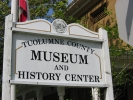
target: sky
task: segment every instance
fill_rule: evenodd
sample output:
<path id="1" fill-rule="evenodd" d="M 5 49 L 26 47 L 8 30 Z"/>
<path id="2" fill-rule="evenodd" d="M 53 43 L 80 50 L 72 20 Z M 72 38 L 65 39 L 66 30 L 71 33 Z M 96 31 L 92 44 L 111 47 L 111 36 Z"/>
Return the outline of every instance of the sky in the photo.
<path id="1" fill-rule="evenodd" d="M 68 0 L 68 4 L 72 2 L 72 0 Z"/>

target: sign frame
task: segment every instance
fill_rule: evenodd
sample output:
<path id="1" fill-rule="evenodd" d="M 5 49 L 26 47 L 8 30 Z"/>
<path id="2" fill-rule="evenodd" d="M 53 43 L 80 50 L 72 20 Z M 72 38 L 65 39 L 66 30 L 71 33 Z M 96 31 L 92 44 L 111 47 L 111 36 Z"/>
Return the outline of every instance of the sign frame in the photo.
<path id="1" fill-rule="evenodd" d="M 80 87 L 99 87 L 97 88 L 103 87 L 107 88 L 105 99 L 106 100 L 113 100 L 113 92 L 112 77 L 111 72 L 110 59 L 109 55 L 108 42 L 107 31 L 101 28 L 99 29 L 99 33 L 93 32 L 79 25 L 75 26 L 75 27 L 79 26 L 82 32 L 88 32 L 94 33 L 98 34 L 98 39 L 92 38 L 87 38 L 85 37 L 89 34 L 86 35 L 83 33 L 84 35 L 85 36 L 81 37 L 82 34 L 76 34 L 74 33 L 75 29 L 76 28 L 72 28 L 70 31 L 70 27 L 68 24 L 69 29 L 68 30 L 69 32 L 72 31 L 73 34 L 65 35 L 68 33 L 66 32 L 63 34 L 57 34 L 59 33 L 55 31 L 51 28 L 51 24 L 50 26 L 51 34 L 49 34 L 46 32 L 42 32 L 42 29 L 41 31 L 30 29 L 26 29 L 23 27 L 31 27 L 30 25 L 28 26 L 23 25 L 26 23 L 23 23 L 13 23 L 12 20 L 12 15 L 10 15 L 6 17 L 5 37 L 4 44 L 4 55 L 3 70 L 3 74 L 2 91 L 2 100 L 10 100 L 11 88 L 11 84 L 22 84 L 21 81 L 16 81 L 12 80 L 11 75 L 12 71 L 11 70 L 11 58 L 12 42 L 12 38 L 13 32 L 22 32 L 38 34 L 38 33 L 47 35 L 51 36 L 71 38 L 76 39 L 89 39 L 89 41 L 98 42 L 102 43 L 103 59 L 104 71 L 105 79 L 105 83 L 107 84 L 102 84 L 100 85 L 94 84 L 86 86 L 82 85 L 79 85 Z M 64 84 L 49 84 L 51 83 L 46 84 L 37 82 L 33 85 L 46 85 L 62 86 L 72 86 L 70 87 L 78 86 L 78 85 L 74 85 L 72 84 L 68 85 Z M 45 21 L 47 24 L 47 25 L 50 24 L 49 22 Z M 22 83 L 25 84 L 34 84 L 32 83 Z M 34 20 L 30 22 L 31 23 L 35 22 L 34 21 Z M 82 31 L 82 29 L 85 29 L 85 31 Z M 42 22 L 42 20 L 39 21 Z M 74 24 L 71 25 L 74 26 Z M 22 28 L 21 25 L 21 24 L 22 24 Z M 49 27 L 48 25 L 47 28 Z M 5 94 L 6 92 L 6 96 Z M 36 23 L 36 20 L 35 21 Z M 76 35 L 78 36 L 75 36 Z M 7 96 L 8 95 L 10 96 Z"/>
<path id="2" fill-rule="evenodd" d="M 13 77 L 12 80 L 9 81 L 13 84 L 26 84 L 41 85 L 45 85 L 60 86 L 76 86 L 89 87 L 87 86 L 92 87 L 108 87 L 108 84 L 102 84 L 98 83 L 98 85 L 96 84 L 83 84 L 79 82 L 75 83 L 66 82 L 68 83 L 62 82 L 58 83 L 54 82 L 42 82 L 42 81 L 40 82 L 39 80 L 35 81 L 30 81 L 26 80 L 28 81 L 24 81 L 18 80 L 20 81 L 16 80 L 13 80 Z M 83 40 L 88 42 L 88 41 L 92 42 L 92 41 L 96 43 L 101 43 L 105 42 L 101 39 L 89 39 L 88 37 L 70 36 L 69 35 L 67 36 L 62 34 L 58 34 L 57 32 L 57 34 L 51 33 L 38 33 L 38 31 L 33 33 L 30 32 L 31 31 L 25 30 L 26 31 L 22 30 L 16 28 L 12 28 L 13 32 L 22 32 L 23 35 L 23 31 L 24 32 L 27 32 L 25 33 L 24 34 L 29 34 L 29 32 L 32 36 L 32 34 L 42 35 L 46 37 L 47 36 L 53 37 L 52 38 L 56 37 L 60 38 L 59 37 L 64 40 L 67 38 L 67 39 L 69 38 L 71 40 L 81 40 L 81 41 Z M 98 56 L 98 60 L 99 58 L 101 62 L 99 62 L 99 65 L 102 61 L 102 58 L 101 60 L 97 54 L 96 55 Z M 101 77 L 105 75 L 103 73 L 103 75 Z M 14 73 L 16 74 L 16 72 L 13 72 Z M 22 47 L 21 45 L 20 47 Z M 15 53 L 14 55 L 16 55 Z M 14 62 L 16 62 L 15 60 Z M 14 69 L 12 70 L 14 71 Z M 100 66 L 101 68 L 101 65 Z M 102 75 L 102 72 L 101 73 Z"/>

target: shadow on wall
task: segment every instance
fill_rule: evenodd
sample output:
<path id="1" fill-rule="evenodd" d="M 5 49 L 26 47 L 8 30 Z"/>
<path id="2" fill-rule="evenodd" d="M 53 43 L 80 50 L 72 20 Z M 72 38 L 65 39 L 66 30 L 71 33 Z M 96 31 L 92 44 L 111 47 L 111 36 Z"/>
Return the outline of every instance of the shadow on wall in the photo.
<path id="1" fill-rule="evenodd" d="M 133 16 L 133 9 L 132 11 L 133 7 L 133 0 L 129 0 L 128 9 L 127 10 L 126 23 L 126 28 L 128 41 L 131 33 L 132 24 Z"/>

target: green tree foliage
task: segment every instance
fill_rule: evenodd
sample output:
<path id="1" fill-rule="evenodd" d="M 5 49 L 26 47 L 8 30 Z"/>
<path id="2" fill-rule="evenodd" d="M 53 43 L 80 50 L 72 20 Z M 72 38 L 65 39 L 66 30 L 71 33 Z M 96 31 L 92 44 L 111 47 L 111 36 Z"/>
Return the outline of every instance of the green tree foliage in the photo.
<path id="1" fill-rule="evenodd" d="M 60 18 L 66 21 L 67 24 L 79 21 L 77 19 L 69 15 L 67 15 L 67 7 L 68 1 L 67 0 L 63 0 L 59 2 L 56 2 L 56 5 L 53 6 L 53 12 L 54 10 L 53 16 L 54 20 L 56 18 Z"/>
<path id="2" fill-rule="evenodd" d="M 48 12 L 50 7 L 51 7 L 52 4 L 49 0 L 29 0 L 29 1 L 30 15 L 31 19 L 42 18 L 46 17 L 47 12 Z M 50 4 L 51 4 L 51 5 L 50 5 Z"/>
<path id="3" fill-rule="evenodd" d="M 68 24 L 74 22 L 75 22 L 78 20 L 76 19 L 71 16 L 67 15 L 66 11 L 67 13 L 67 10 L 68 0 L 29 0 L 29 4 L 30 10 L 31 19 L 42 18 L 44 18 L 48 20 L 53 20 L 57 18 L 59 18 L 65 20 Z M 54 14 L 50 15 L 47 14 L 50 9 L 54 10 L 53 11 L 53 13 Z"/>
<path id="4" fill-rule="evenodd" d="M 3 53 L 4 39 L 4 28 L 5 16 L 9 14 L 10 13 L 9 0 L 1 0 L 0 3 L 0 77 L 2 72 L 3 58 Z"/>
<path id="5" fill-rule="evenodd" d="M 114 96 L 115 100 L 121 100 L 126 94 L 125 92 L 128 86 L 133 85 L 133 66 L 132 68 L 133 64 L 133 47 L 129 45 L 119 38 L 118 28 L 115 15 L 111 15 L 112 13 L 108 11 L 107 10 L 105 11 L 109 13 L 108 14 L 112 20 L 113 23 L 114 21 L 114 25 L 113 26 L 109 26 L 109 25 L 104 26 L 105 30 L 107 30 L 108 34 L 109 44 L 109 46 L 111 61 L 112 74 L 114 89 Z"/>

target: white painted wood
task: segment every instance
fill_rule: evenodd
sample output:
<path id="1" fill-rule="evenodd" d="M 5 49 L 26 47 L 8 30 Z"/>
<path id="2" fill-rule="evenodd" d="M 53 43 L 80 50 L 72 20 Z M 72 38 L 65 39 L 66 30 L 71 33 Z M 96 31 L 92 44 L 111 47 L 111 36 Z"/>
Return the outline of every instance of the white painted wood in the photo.
<path id="1" fill-rule="evenodd" d="M 102 52 L 101 43 L 95 42 L 75 40 L 65 39 L 67 38 L 49 37 L 41 35 L 35 35 L 29 34 L 13 33 L 12 58 L 14 59 L 12 63 L 12 65 L 15 70 L 15 75 L 13 75 L 13 79 L 17 81 L 36 82 L 41 82 L 62 83 L 69 83 L 74 85 L 77 84 L 83 84 L 87 86 L 89 81 L 89 84 L 105 84 L 104 75 L 102 75 L 102 69 L 101 71 L 102 65 L 101 67 Z M 39 55 L 42 55 L 40 59 L 40 62 L 39 60 L 35 60 L 35 58 L 33 55 L 33 49 L 35 52 L 42 51 L 47 51 L 47 55 L 49 55 L 48 53 L 51 52 L 51 57 L 47 57 L 51 59 L 50 61 L 45 61 L 43 56 L 43 52 Z M 67 63 L 60 60 L 55 62 L 54 60 L 53 62 L 54 56 L 54 52 L 56 52 L 60 53 L 60 54 L 59 58 L 62 59 L 61 53 L 66 53 L 69 55 L 64 58 L 69 61 Z M 41 44 L 43 39 L 44 42 L 49 41 L 47 40 L 52 38 L 53 42 L 56 40 L 60 40 L 64 42 L 60 44 L 56 43 L 50 43 L 49 42 Z M 31 75 L 34 71 L 34 73 L 38 72 L 41 73 L 40 77 L 38 81 L 38 76 L 39 75 L 35 74 L 35 78 L 30 78 L 32 77 Z M 35 41 L 37 44 L 30 46 L 26 43 L 27 44 L 22 44 L 26 41 L 30 41 L 29 40 L 34 42 L 30 44 L 34 44 Z M 57 67 L 60 65 L 64 65 L 68 68 L 66 69 L 60 70 L 59 71 Z M 77 63 L 72 63 L 72 62 L 69 54 L 73 54 L 73 61 L 76 62 Z M 51 80 L 50 76 L 51 76 L 50 72 L 54 74 L 54 79 Z M 82 55 L 84 60 L 85 61 L 81 61 L 80 56 L 79 55 Z M 38 43 L 37 42 L 39 38 L 40 43 Z M 27 76 L 27 70 L 28 72 L 28 78 L 26 78 Z M 77 55 L 75 59 L 74 55 Z M 80 76 L 83 79 L 79 79 Z M 87 56 L 85 58 L 84 55 L 85 55 Z M 84 46 L 84 50 L 82 46 Z M 82 75 L 86 75 L 85 77 Z M 25 76 L 24 77 L 24 78 L 21 77 Z"/>
<path id="2" fill-rule="evenodd" d="M 11 13 L 13 17 L 13 20 L 11 21 L 16 22 L 18 21 L 18 13 L 19 7 L 18 9 L 19 0 L 12 0 L 11 5 Z M 15 100 L 16 94 L 16 86 L 15 85 L 11 85 L 11 100 Z M 12 27 L 12 26 L 11 25 L 11 27 Z"/>
<path id="3" fill-rule="evenodd" d="M 5 28 L 4 43 L 4 48 L 3 63 L 3 71 L 2 86 L 2 100 L 11 100 L 11 86 L 9 82 L 11 78 L 11 54 L 12 40 L 12 29 L 11 31 L 12 23 L 12 14 L 11 14 L 7 16 L 5 22 Z"/>
<path id="4" fill-rule="evenodd" d="M 51 23 L 49 21 L 41 19 L 34 19 L 36 20 L 32 20 L 24 22 L 19 22 L 15 23 L 15 27 L 20 29 L 24 29 L 36 31 L 50 32 L 51 32 Z"/>
<path id="5" fill-rule="evenodd" d="M 58 33 L 54 34 L 56 33 L 45 32 L 34 30 L 23 29 L 17 28 L 12 28 L 12 31 L 15 32 L 21 32 L 19 33 L 25 32 L 27 34 L 28 33 L 32 33 L 34 36 L 34 34 L 37 35 L 43 35 L 43 34 L 47 36 L 51 36 L 58 37 L 62 38 L 63 37 L 67 38 L 72 39 L 84 40 L 96 42 L 103 42 L 103 39 L 100 39 L 88 37 L 75 35 L 67 35 Z"/>
<path id="6" fill-rule="evenodd" d="M 100 37 L 104 39 L 103 46 L 103 53 L 104 51 L 103 55 L 104 57 L 103 63 L 104 61 L 104 66 L 105 80 L 106 84 L 107 84 L 110 86 L 106 89 L 105 100 L 114 100 L 113 87 L 112 80 L 111 67 L 110 60 L 109 51 L 108 40 L 107 31 L 102 28 L 99 29 L 99 34 L 102 36 Z"/>
<path id="7" fill-rule="evenodd" d="M 70 86 L 75 87 L 79 86 L 77 87 L 98 87 L 103 88 L 104 87 L 108 87 L 108 84 L 76 84 L 78 83 L 73 84 L 69 83 L 69 85 L 67 82 L 65 83 L 66 82 L 62 83 L 58 83 L 44 82 L 36 82 L 30 81 L 32 82 L 26 81 L 28 82 L 22 81 L 18 81 L 10 80 L 10 83 L 13 84 L 26 84 L 31 85 L 29 84 L 36 85 L 45 85 L 49 86 L 47 85 L 58 86 L 67 86 L 71 87 Z"/>
<path id="8" fill-rule="evenodd" d="M 19 5 L 19 0 L 12 0 L 11 5 L 11 13 L 13 17 L 12 23 L 13 22 L 17 22 L 18 20 L 18 14 L 19 16 L 18 11 L 19 10 L 18 3 Z M 16 96 L 16 86 L 15 85 L 11 85 L 11 100 L 15 100 Z M 13 26 L 12 24 L 11 28 Z"/>
<path id="9" fill-rule="evenodd" d="M 18 1 L 20 0 L 12 0 L 11 5 L 11 14 L 13 14 L 13 22 L 17 22 L 18 18 Z"/>
<path id="10" fill-rule="evenodd" d="M 99 88 L 92 88 L 92 100 L 100 100 L 100 97 Z"/>
<path id="11" fill-rule="evenodd" d="M 7 89 L 9 93 L 14 93 L 9 95 L 11 99 L 12 100 L 15 100 L 15 86 L 13 84 L 46 85 L 59 86 L 57 89 L 60 100 L 64 100 L 63 99 L 65 93 L 64 90 L 64 86 L 79 87 L 94 87 L 94 89 L 102 87 L 107 87 L 106 98 L 105 100 L 113 100 L 113 94 L 112 83 L 110 63 L 107 34 L 105 30 L 101 29 L 99 29 L 99 34 L 95 32 L 93 32 L 81 26 L 76 24 L 72 24 L 68 25 L 70 29 L 71 30 L 68 30 L 64 33 L 59 33 L 55 32 L 51 26 L 51 23 L 47 22 L 43 20 L 37 20 L 37 23 L 35 20 L 22 23 L 14 23 L 13 34 L 11 30 L 12 24 L 11 18 L 10 21 L 8 20 L 5 22 L 10 26 L 6 26 L 5 37 L 4 57 L 3 74 L 3 79 L 5 83 L 2 88 L 5 88 L 5 85 L 7 84 L 8 89 Z M 82 64 L 77 62 L 73 65 L 72 60 L 71 63 L 69 58 L 67 63 L 59 60 L 60 61 L 55 62 L 49 61 L 49 62 L 41 60 L 40 61 L 36 60 L 33 61 L 31 51 L 33 50 L 39 51 L 55 52 L 59 52 L 60 54 L 64 53 L 73 54 L 77 54 L 78 57 L 80 53 L 82 55 L 87 55 L 89 58 L 88 57 L 86 61 L 89 62 L 85 64 L 85 59 L 86 58 L 81 58 L 83 59 Z M 57 43 L 53 43 L 51 44 L 47 42 L 48 43 L 37 42 L 39 43 L 43 43 L 38 45 L 36 44 L 38 39 L 42 40 L 53 39 L 62 39 L 63 43 L 61 44 Z M 55 70 L 55 66 L 58 65 L 63 65 L 63 64 L 67 65 L 69 69 L 67 70 Z M 77 47 L 70 45 L 71 42 L 81 44 L 89 48 L 84 49 L 84 48 L 81 49 Z M 54 78 L 50 79 L 45 79 L 47 76 L 44 77 L 44 75 L 50 75 L 49 73 L 54 73 Z M 41 75 L 39 79 L 38 80 L 39 74 L 34 77 L 33 73 L 31 75 L 31 72 L 37 72 L 41 73 L 42 77 Z M 30 46 L 29 44 L 23 44 L 31 40 L 34 41 L 34 45 Z M 25 71 L 26 73 L 24 76 L 19 74 L 19 71 Z M 93 93 L 96 100 L 98 100 L 97 97 L 98 91 L 97 91 Z M 6 76 L 9 78 L 5 78 L 6 72 L 4 71 L 9 72 L 9 76 Z M 98 78 L 94 76 L 99 76 L 98 80 L 100 81 L 95 81 L 93 80 Z M 7 80 L 11 83 L 12 87 L 9 87 L 10 83 L 7 83 Z M 45 25 L 47 30 L 45 31 L 43 31 Z M 81 75 L 82 79 L 81 78 L 77 78 L 78 75 Z M 93 77 L 89 76 L 83 76 L 86 75 L 93 75 Z M 6 37 L 7 33 L 11 33 L 8 37 L 7 35 Z M 48 33 L 48 28 L 49 27 L 50 27 L 50 31 Z M 11 53 L 12 55 L 12 65 L 11 62 Z M 69 56 L 65 56 L 64 60 L 68 60 L 65 58 Z M 1 99 L 4 100 L 10 100 L 10 99 Z M 75 61 L 81 61 L 79 59 Z M 12 73 L 12 77 L 10 77 L 11 75 L 11 71 Z M 76 78 L 72 74 L 76 75 Z M 12 48 L 12 54 L 11 51 L 11 46 Z M 7 66 L 10 67 L 8 70 Z M 5 52 L 9 52 L 7 53 L 5 55 Z M 11 70 L 11 65 L 12 67 L 12 72 Z M 22 77 L 20 79 L 19 75 Z M 39 25 L 41 25 L 40 29 Z M 34 55 L 34 59 L 36 59 L 35 57 Z M 94 52 L 91 51 L 94 50 Z M 33 29 L 38 29 L 36 30 Z"/>
<path id="12" fill-rule="evenodd" d="M 59 100 L 64 100 L 65 91 L 65 87 L 57 87 L 58 97 L 59 95 Z"/>
<path id="13" fill-rule="evenodd" d="M 24 22 L 18 22 L 13 24 L 15 24 L 15 28 L 22 29 L 30 30 L 35 31 L 46 32 L 50 32 L 56 34 L 54 33 L 59 33 L 57 32 L 55 31 L 54 28 L 53 23 L 50 23 L 49 21 L 42 19 L 34 19 L 36 20 L 32 20 Z M 75 23 L 67 25 L 66 30 L 64 33 L 60 33 L 61 34 L 69 35 L 73 35 L 85 37 L 95 38 L 97 39 L 99 38 L 99 34 L 95 32 L 91 31 L 84 27 L 78 24 L 73 24 Z"/>
<path id="14" fill-rule="evenodd" d="M 65 79 L 67 74 L 68 73 L 72 73 L 76 75 L 82 75 L 82 73 L 83 71 L 85 75 L 95 75 L 99 76 L 99 80 L 101 81 L 96 83 L 101 87 L 106 85 L 105 80 L 104 66 L 103 61 L 103 53 L 102 47 L 103 39 L 99 33 L 93 32 L 77 24 L 73 24 L 67 25 L 73 30 L 72 33 L 75 30 L 75 35 L 71 34 L 68 35 L 60 33 L 54 32 L 56 33 L 46 32 L 41 32 L 38 30 L 23 29 L 19 27 L 16 26 L 20 25 L 24 25 L 25 28 L 26 26 L 26 25 L 22 23 L 15 23 L 16 28 L 13 28 L 13 51 L 13 57 L 15 60 L 15 56 L 17 58 L 15 62 L 14 60 L 12 67 L 16 65 L 16 70 L 14 73 L 16 74 L 13 76 L 14 82 L 13 80 L 11 81 L 13 84 L 16 83 L 20 84 L 20 81 L 24 82 L 24 80 L 26 84 L 39 84 L 37 85 L 45 84 L 45 85 L 50 83 L 52 85 L 54 84 L 59 86 L 60 84 L 64 85 L 67 83 L 71 83 L 66 85 L 68 86 L 72 85 L 73 86 L 80 86 L 80 85 L 85 87 L 86 86 L 95 86 L 97 87 L 98 86 L 93 84 L 95 83 L 94 81 L 88 85 L 88 83 L 82 81 L 82 83 L 78 82 L 77 83 L 73 81 L 74 82 L 67 82 L 69 81 Z M 59 61 L 58 63 L 50 61 L 51 63 L 45 61 L 45 63 L 41 60 L 40 62 L 31 60 L 31 50 L 35 50 L 37 51 L 41 50 L 41 51 L 45 50 L 49 52 L 64 52 L 70 54 L 70 53 L 75 54 L 80 54 L 84 55 L 85 54 L 89 56 L 89 65 L 83 65 L 86 67 L 84 67 L 79 64 L 76 64 L 74 65 L 78 67 L 72 67 L 72 64 L 68 63 L 67 64 L 70 70 L 64 71 L 55 70 L 55 65 L 60 65 Z M 61 76 L 59 80 L 61 81 L 55 80 L 53 81 L 45 80 L 42 76 L 40 80 L 36 79 L 38 78 L 32 79 L 22 79 L 17 76 L 19 76 L 18 72 L 21 71 L 28 71 L 28 75 L 30 72 L 34 72 L 35 70 L 38 72 L 43 73 L 56 73 L 60 73 Z M 47 43 L 42 45 L 38 45 L 28 46 L 29 45 L 25 46 L 24 45 L 23 43 L 28 41 L 31 40 L 36 42 L 37 39 L 44 40 L 49 39 L 47 38 L 58 39 L 63 39 L 64 42 L 63 45 L 55 44 L 50 44 L 50 45 Z M 84 51 L 76 48 L 74 47 L 68 46 L 68 41 L 72 41 L 76 43 L 84 44 L 86 46 L 91 50 L 93 49 L 95 52 L 91 54 L 91 51 L 87 52 Z M 37 22 L 32 25 L 30 23 L 28 27 L 30 28 L 34 26 L 38 26 Z M 98 37 L 90 37 L 86 35 L 88 34 L 94 36 L 96 35 Z M 76 34 L 76 32 L 82 33 L 82 31 L 84 35 Z M 41 66 L 37 68 L 36 70 L 36 67 L 36 66 Z M 32 22 L 30 21 L 28 21 L 27 23 Z M 46 66 L 49 66 L 47 69 Z M 42 47 L 46 46 L 45 47 L 45 48 Z M 35 20 L 33 21 L 34 22 L 35 22 Z M 70 79 L 69 75 L 68 76 Z"/>
<path id="15" fill-rule="evenodd" d="M 11 100 L 16 100 L 16 85 L 12 84 L 11 85 Z"/>
<path id="16" fill-rule="evenodd" d="M 75 35 L 84 36 L 92 38 L 99 38 L 99 34 L 95 32 L 91 31 L 84 27 L 78 24 L 72 23 L 74 24 L 69 24 L 68 27 L 68 33 L 71 35 Z"/>

